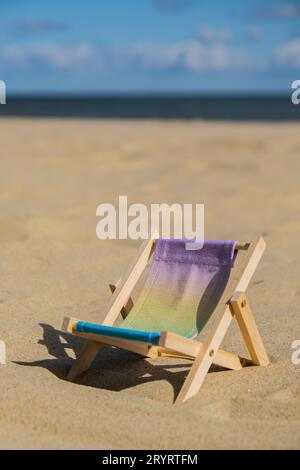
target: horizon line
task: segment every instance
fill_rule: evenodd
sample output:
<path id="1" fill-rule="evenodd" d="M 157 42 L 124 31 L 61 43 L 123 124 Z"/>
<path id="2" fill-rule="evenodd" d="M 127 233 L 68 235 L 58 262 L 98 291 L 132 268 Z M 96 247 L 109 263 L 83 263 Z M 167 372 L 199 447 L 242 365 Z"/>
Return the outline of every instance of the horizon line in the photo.
<path id="1" fill-rule="evenodd" d="M 31 98 L 36 99 L 41 98 L 52 99 L 67 98 L 71 99 L 84 98 L 99 98 L 103 99 L 108 98 L 183 98 L 206 98 L 210 99 L 217 98 L 272 98 L 276 97 L 281 98 L 291 97 L 289 92 L 276 91 L 270 92 L 271 91 L 229 92 L 185 92 L 183 91 L 169 92 L 160 91 L 140 92 L 78 92 L 19 92 L 7 93 L 7 99 Z"/>

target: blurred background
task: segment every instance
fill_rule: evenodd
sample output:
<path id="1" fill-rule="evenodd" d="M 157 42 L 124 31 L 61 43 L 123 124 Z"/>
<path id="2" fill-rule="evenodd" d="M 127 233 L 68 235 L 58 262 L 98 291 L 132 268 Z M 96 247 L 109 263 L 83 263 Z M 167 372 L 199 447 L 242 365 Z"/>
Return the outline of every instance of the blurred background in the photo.
<path id="1" fill-rule="evenodd" d="M 300 0 L 0 0 L 0 78 L 7 84 L 7 103 L 0 106 L 0 258 L 1 262 L 0 337 L 7 344 L 8 366 L 1 367 L 0 448 L 35 449 L 126 449 L 134 446 L 140 449 L 300 449 L 300 404 L 299 371 L 291 361 L 291 343 L 299 338 L 300 265 L 299 260 L 300 206 L 300 106 L 291 104 L 292 82 L 300 79 Z M 221 370 L 210 374 L 200 393 L 183 408 L 171 405 L 186 376 L 187 360 L 160 358 L 159 363 L 137 359 L 112 349 L 102 350 L 90 370 L 74 385 L 65 382 L 68 370 L 80 344 L 61 336 L 60 329 L 64 315 L 99 323 L 112 297 L 107 284 L 121 278 L 137 255 L 140 240 L 98 240 L 96 209 L 100 203 L 112 203 L 118 208 L 119 195 L 128 195 L 128 204 L 141 203 L 149 207 L 154 203 L 205 204 L 205 239 L 250 241 L 262 234 L 268 246 L 249 289 L 250 302 L 271 361 L 269 368 L 246 368 L 233 374 Z M 233 328 L 221 347 L 244 356 L 246 352 L 239 330 Z"/>
<path id="2" fill-rule="evenodd" d="M 88 117 L 125 117 L 275 119 L 299 119 L 299 110 L 290 103 L 291 83 L 300 77 L 300 0 L 245 0 L 241 2 L 234 0 L 124 0 L 96 1 L 71 0 L 44 2 L 33 0 L 0 0 L 0 79 L 6 81 L 8 98 L 7 105 L 0 108 L 0 115 L 52 115 Z"/>

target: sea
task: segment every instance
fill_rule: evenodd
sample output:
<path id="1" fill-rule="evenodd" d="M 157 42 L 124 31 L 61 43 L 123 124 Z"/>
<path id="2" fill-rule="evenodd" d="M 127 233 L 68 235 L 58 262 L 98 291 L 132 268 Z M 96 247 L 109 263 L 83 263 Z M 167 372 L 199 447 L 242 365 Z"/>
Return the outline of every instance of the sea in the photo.
<path id="1" fill-rule="evenodd" d="M 290 96 L 254 95 L 215 96 L 185 95 L 149 95 L 72 95 L 24 96 L 20 95 L 8 96 L 5 105 L 0 105 L 0 117 L 16 117 L 63 118 L 141 119 L 182 120 L 196 120 L 247 121 L 300 121 L 300 105 L 293 105 Z"/>

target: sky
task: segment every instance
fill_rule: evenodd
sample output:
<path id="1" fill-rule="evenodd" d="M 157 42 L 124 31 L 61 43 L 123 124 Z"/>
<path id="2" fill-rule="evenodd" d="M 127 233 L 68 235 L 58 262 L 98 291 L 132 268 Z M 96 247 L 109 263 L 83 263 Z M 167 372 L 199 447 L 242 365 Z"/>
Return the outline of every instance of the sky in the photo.
<path id="1" fill-rule="evenodd" d="M 291 83 L 300 77 L 300 0 L 83 0 L 52 0 L 48 2 L 39 0 L 0 0 L 0 80 L 5 80 L 8 93 L 180 93 L 290 93 Z"/>

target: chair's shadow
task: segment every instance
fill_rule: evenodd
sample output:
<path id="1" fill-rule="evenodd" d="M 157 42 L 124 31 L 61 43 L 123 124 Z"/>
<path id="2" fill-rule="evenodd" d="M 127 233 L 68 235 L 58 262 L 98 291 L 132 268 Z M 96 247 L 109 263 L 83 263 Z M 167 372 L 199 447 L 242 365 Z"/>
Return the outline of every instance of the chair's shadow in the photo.
<path id="1" fill-rule="evenodd" d="M 85 372 L 76 379 L 76 383 L 83 385 L 95 387 L 115 391 L 120 391 L 137 385 L 154 381 L 165 380 L 169 382 L 173 388 L 174 398 L 177 396 L 189 369 L 192 363 L 188 361 L 179 360 L 175 365 L 173 360 L 170 364 L 160 365 L 162 364 L 153 365 L 146 359 L 133 353 L 108 347 L 104 347 L 100 351 L 89 370 Z M 46 347 L 48 352 L 54 358 L 30 362 L 18 361 L 13 361 L 18 365 L 34 367 L 41 367 L 48 370 L 60 379 L 67 380 L 67 373 L 74 359 L 69 356 L 67 350 L 73 350 L 76 358 L 83 345 L 82 339 L 57 330 L 47 324 L 39 324 L 43 329 L 43 338 L 37 342 Z"/>

